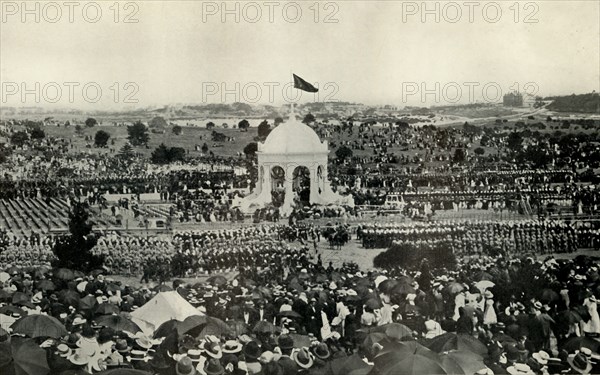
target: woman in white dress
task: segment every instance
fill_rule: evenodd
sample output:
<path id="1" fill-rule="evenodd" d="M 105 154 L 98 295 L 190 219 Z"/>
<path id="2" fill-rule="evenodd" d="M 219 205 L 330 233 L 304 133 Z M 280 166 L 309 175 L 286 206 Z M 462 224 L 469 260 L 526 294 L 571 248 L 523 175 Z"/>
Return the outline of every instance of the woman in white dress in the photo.
<path id="1" fill-rule="evenodd" d="M 488 326 L 497 323 L 497 315 L 495 311 L 494 304 L 493 295 L 491 291 L 487 290 L 484 294 L 485 300 L 485 305 L 483 319 L 483 324 Z"/>
<path id="2" fill-rule="evenodd" d="M 600 318 L 597 309 L 598 302 L 596 298 L 593 294 L 589 294 L 584 300 L 583 305 L 587 308 L 590 318 L 587 322 L 583 322 L 583 332 L 598 334 L 600 334 Z"/>

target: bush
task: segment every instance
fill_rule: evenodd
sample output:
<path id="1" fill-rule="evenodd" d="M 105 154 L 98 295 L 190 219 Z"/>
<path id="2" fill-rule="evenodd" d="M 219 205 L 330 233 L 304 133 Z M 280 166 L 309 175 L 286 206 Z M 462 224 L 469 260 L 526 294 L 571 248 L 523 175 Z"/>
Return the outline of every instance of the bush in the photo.
<path id="1" fill-rule="evenodd" d="M 94 144 L 96 147 L 100 147 L 102 148 L 107 146 L 108 141 L 110 137 L 110 134 L 105 131 L 101 130 L 100 130 L 96 132 L 94 139 Z"/>

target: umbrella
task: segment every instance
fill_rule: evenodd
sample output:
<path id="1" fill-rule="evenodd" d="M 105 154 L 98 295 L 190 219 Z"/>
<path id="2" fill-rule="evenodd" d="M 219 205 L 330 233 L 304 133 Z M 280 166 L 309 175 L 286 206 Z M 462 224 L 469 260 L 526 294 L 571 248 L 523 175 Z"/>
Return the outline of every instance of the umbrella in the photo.
<path id="1" fill-rule="evenodd" d="M 398 281 L 394 279 L 387 279 L 383 281 L 378 285 L 378 289 L 382 292 L 388 294 L 390 294 L 394 287 L 399 284 L 399 281 Z"/>
<path id="2" fill-rule="evenodd" d="M 101 316 L 96 319 L 96 323 L 100 326 L 108 327 L 113 329 L 116 331 L 125 331 L 131 333 L 136 333 L 141 331 L 140 327 L 129 319 L 121 315 L 112 314 L 114 315 L 107 315 Z"/>
<path id="3" fill-rule="evenodd" d="M 228 324 L 217 318 L 207 316 L 206 318 L 207 322 L 197 337 L 201 339 L 207 337 L 205 336 L 214 335 L 220 337 L 226 334 L 230 334 L 231 330 Z"/>
<path id="4" fill-rule="evenodd" d="M 12 305 L 7 305 L 5 306 L 0 307 L 0 314 L 10 315 L 13 314 L 17 314 L 21 317 L 28 315 L 25 311 L 16 306 Z"/>
<path id="5" fill-rule="evenodd" d="M 91 294 L 80 299 L 79 304 L 79 309 L 82 310 L 93 310 L 97 304 L 97 300 Z"/>
<path id="6" fill-rule="evenodd" d="M 0 272 L 0 283 L 3 283 L 9 280 L 10 279 L 10 275 L 6 272 Z"/>
<path id="7" fill-rule="evenodd" d="M 280 329 L 273 324 L 267 321 L 262 320 L 264 321 L 261 321 L 257 322 L 253 329 L 253 332 L 258 334 L 259 333 L 274 333 Z"/>
<path id="8" fill-rule="evenodd" d="M 460 292 L 464 290 L 464 286 L 461 284 L 457 282 L 452 282 L 446 286 L 445 290 L 452 294 L 455 294 Z"/>
<path id="9" fill-rule="evenodd" d="M 125 368 L 118 368 L 116 369 L 112 369 L 97 373 L 97 375 L 152 375 L 152 373 L 140 370 L 131 369 Z"/>
<path id="10" fill-rule="evenodd" d="M 361 356 L 357 354 L 352 355 L 343 357 L 335 358 L 329 363 L 331 372 L 334 375 L 345 375 L 350 373 L 350 371 L 364 371 L 365 374 L 369 372 L 373 367 L 362 360 Z"/>
<path id="11" fill-rule="evenodd" d="M 164 284 L 160 284 L 154 288 L 154 291 L 159 292 L 164 292 L 171 291 L 174 289 L 168 285 Z"/>
<path id="12" fill-rule="evenodd" d="M 212 285 L 223 285 L 227 283 L 227 278 L 221 275 L 214 275 L 216 276 L 212 276 L 207 279 L 206 282 Z"/>
<path id="13" fill-rule="evenodd" d="M 277 315 L 281 317 L 285 317 L 293 319 L 301 319 L 302 317 L 300 314 L 292 310 L 288 310 L 286 311 L 282 311 L 277 314 Z"/>
<path id="14" fill-rule="evenodd" d="M 94 269 L 96 270 L 92 270 L 90 273 L 91 276 L 96 277 L 99 275 L 106 274 L 107 270 L 101 269 Z"/>
<path id="15" fill-rule="evenodd" d="M 426 348 L 416 342 L 412 341 L 403 343 L 385 344 L 383 350 L 374 358 L 375 368 L 380 375 L 411 374 L 446 374 L 446 371 L 441 367 L 439 358 L 437 354 Z"/>
<path id="16" fill-rule="evenodd" d="M 328 281 L 328 279 L 326 275 L 324 274 L 317 274 L 315 277 L 315 281 L 318 283 L 322 283 Z"/>
<path id="17" fill-rule="evenodd" d="M 483 293 L 486 289 L 491 288 L 495 286 L 495 283 L 491 281 L 487 280 L 483 280 L 474 284 L 479 290 L 480 291 Z"/>
<path id="18" fill-rule="evenodd" d="M 367 300 L 365 304 L 365 306 L 366 306 L 374 310 L 377 309 L 381 308 L 382 306 L 381 302 L 377 299 L 376 298 L 372 298 L 368 300 Z"/>
<path id="19" fill-rule="evenodd" d="M 541 291 L 540 298 L 540 300 L 544 302 L 549 302 L 558 301 L 560 298 L 559 294 L 555 291 L 551 289 L 547 288 L 546 288 Z"/>
<path id="20" fill-rule="evenodd" d="M 78 309 L 80 300 L 80 296 L 78 292 L 73 290 L 64 290 L 60 292 L 59 291 L 58 296 L 59 300 L 66 305 L 70 305 Z"/>
<path id="21" fill-rule="evenodd" d="M 559 312 L 557 321 L 563 322 L 567 322 L 570 324 L 576 324 L 583 320 L 581 316 L 577 311 L 573 310 L 562 310 L 564 311 Z"/>
<path id="22" fill-rule="evenodd" d="M 468 351 L 482 356 L 487 354 L 487 349 L 485 345 L 472 336 L 465 334 L 460 334 L 449 332 L 433 338 L 429 341 L 427 346 L 432 350 L 438 353 L 454 350 Z"/>
<path id="23" fill-rule="evenodd" d="M 120 311 L 119 307 L 113 304 L 109 303 L 103 303 L 99 305 L 98 305 L 95 310 L 95 314 L 100 315 L 105 315 L 118 314 Z"/>
<path id="24" fill-rule="evenodd" d="M 342 274 L 338 272 L 332 272 L 329 277 L 329 279 L 337 283 L 343 280 L 343 278 L 344 278 Z"/>
<path id="25" fill-rule="evenodd" d="M 12 293 L 8 292 L 7 290 L 1 289 L 0 292 L 0 301 L 11 301 L 12 299 Z"/>
<path id="26" fill-rule="evenodd" d="M 392 294 L 399 294 L 403 295 L 410 294 L 415 292 L 415 290 L 411 285 L 404 283 L 400 283 L 395 286 L 394 286 L 392 290 Z"/>
<path id="27" fill-rule="evenodd" d="M 243 322 L 234 320 L 230 320 L 226 322 L 229 327 L 229 328 L 233 334 L 237 337 L 247 333 L 248 331 L 248 326 Z"/>
<path id="28" fill-rule="evenodd" d="M 567 351 L 568 353 L 572 353 L 585 347 L 591 350 L 596 353 L 600 353 L 600 341 L 588 336 L 583 336 L 579 337 L 575 337 L 570 339 L 563 345 L 562 349 Z"/>
<path id="29" fill-rule="evenodd" d="M 75 273 L 73 270 L 65 268 L 58 268 L 53 274 L 56 278 L 64 280 L 71 280 L 76 278 Z"/>
<path id="30" fill-rule="evenodd" d="M 398 323 L 391 323 L 375 327 L 371 329 L 371 332 L 379 332 L 384 333 L 387 337 L 399 340 L 408 336 L 413 338 L 413 330 L 406 326 L 402 324 Z"/>
<path id="31" fill-rule="evenodd" d="M 24 305 L 30 307 L 34 307 L 32 303 L 31 302 L 31 297 L 26 294 L 22 292 L 15 292 L 12 297 L 12 302 L 13 304 Z"/>
<path id="32" fill-rule="evenodd" d="M 40 280 L 37 284 L 36 287 L 38 290 L 47 291 L 52 291 L 56 289 L 56 287 L 52 281 L 47 279 L 42 279 L 44 280 Z"/>
<path id="33" fill-rule="evenodd" d="M 4 370 L 8 371 L 13 368 L 15 375 L 44 375 L 48 374 L 50 370 L 46 358 L 46 351 L 42 348 L 32 339 L 15 337 L 11 339 L 11 342 L 5 342 L 0 345 L 0 364 Z"/>
<path id="34" fill-rule="evenodd" d="M 386 339 L 387 337 L 386 333 L 380 332 L 370 332 L 366 337 L 364 341 L 363 342 L 363 346 L 364 346 L 366 350 L 371 351 L 373 347 L 373 345 L 382 341 Z"/>
<path id="35" fill-rule="evenodd" d="M 109 292 L 116 292 L 120 290 L 121 289 L 120 286 L 114 283 L 110 283 L 106 285 L 106 291 Z"/>
<path id="36" fill-rule="evenodd" d="M 480 281 L 490 281 L 494 279 L 493 275 L 490 274 L 490 273 L 483 271 L 480 272 L 480 273 L 476 275 L 475 280 Z"/>
<path id="37" fill-rule="evenodd" d="M 483 361 L 483 358 L 473 353 L 462 351 L 450 351 L 440 356 L 442 367 L 450 374 L 474 374 L 487 367 Z"/>
<path id="38" fill-rule="evenodd" d="M 62 323 L 52 316 L 35 314 L 23 317 L 14 322 L 11 327 L 13 329 L 13 333 L 20 334 L 33 338 L 40 337 L 49 337 L 58 339 L 68 333 L 65 327 Z"/>
<path id="39" fill-rule="evenodd" d="M 12 266 L 5 270 L 8 274 L 12 275 L 17 274 L 22 271 L 21 270 L 19 267 L 15 266 Z"/>
<path id="40" fill-rule="evenodd" d="M 153 337 L 155 338 L 166 337 L 178 330 L 178 325 L 183 322 L 173 319 L 171 319 L 161 324 L 154 332 Z"/>

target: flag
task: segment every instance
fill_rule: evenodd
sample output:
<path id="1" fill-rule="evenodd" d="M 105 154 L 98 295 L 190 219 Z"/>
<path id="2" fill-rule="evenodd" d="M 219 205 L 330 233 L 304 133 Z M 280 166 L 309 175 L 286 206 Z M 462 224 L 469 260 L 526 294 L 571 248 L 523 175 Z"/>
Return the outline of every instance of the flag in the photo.
<path id="1" fill-rule="evenodd" d="M 294 87 L 296 88 L 304 91 L 313 93 L 318 92 L 318 89 L 316 88 L 311 84 L 294 74 L 293 73 L 294 83 Z"/>

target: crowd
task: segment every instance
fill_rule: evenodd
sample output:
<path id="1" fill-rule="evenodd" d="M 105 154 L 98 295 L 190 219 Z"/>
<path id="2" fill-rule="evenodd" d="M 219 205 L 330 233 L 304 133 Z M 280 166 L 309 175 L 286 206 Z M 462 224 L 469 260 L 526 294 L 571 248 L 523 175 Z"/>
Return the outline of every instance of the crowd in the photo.
<path id="1" fill-rule="evenodd" d="M 234 278 L 217 275 L 192 285 L 176 279 L 173 283 L 138 288 L 116 281 L 100 271 L 87 275 L 65 269 L 8 266 L 0 275 L 2 289 L 0 296 L 0 349 L 3 353 L 0 369 L 4 375 L 20 371 L 30 374 L 93 374 L 112 369 L 134 369 L 150 374 L 336 374 L 340 371 L 385 374 L 522 374 L 597 373 L 600 369 L 600 321 L 597 310 L 600 281 L 597 262 L 585 257 L 567 260 L 483 256 L 459 262 L 457 271 L 430 268 L 426 261 L 414 268 L 363 272 L 351 263 L 337 268 L 324 265 L 305 248 L 284 247 L 271 251 L 256 242 L 254 252 L 239 256 L 232 264 L 239 272 Z M 179 239 L 195 245 L 242 239 L 240 232 L 204 234 L 182 233 Z M 21 349 L 37 359 L 35 363 L 24 358 Z M 257 227 L 259 234 L 269 230 Z"/>

